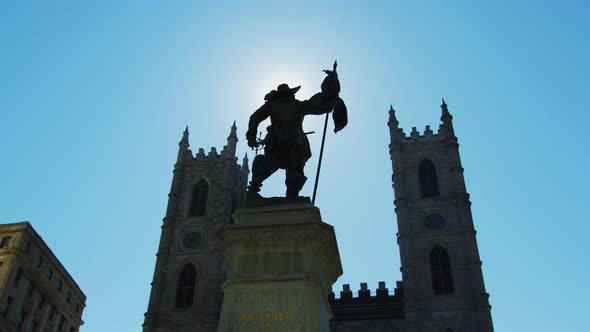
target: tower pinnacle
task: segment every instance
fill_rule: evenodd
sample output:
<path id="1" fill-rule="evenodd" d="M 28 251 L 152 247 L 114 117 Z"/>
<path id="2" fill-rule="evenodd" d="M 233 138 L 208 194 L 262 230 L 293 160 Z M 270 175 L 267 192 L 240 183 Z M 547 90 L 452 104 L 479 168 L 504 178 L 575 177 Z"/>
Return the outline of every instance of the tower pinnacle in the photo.
<path id="1" fill-rule="evenodd" d="M 442 115 L 441 119 L 442 121 L 444 117 L 450 117 L 451 121 L 452 119 L 452 117 L 449 112 L 448 109 L 447 105 L 444 99 L 445 98 L 441 98 L 441 103 Z"/>
<path id="2" fill-rule="evenodd" d="M 188 125 L 187 125 L 183 133 L 183 135 L 180 142 L 179 143 L 179 149 L 177 158 L 177 162 L 180 163 L 185 159 L 185 157 L 190 145 L 189 142 L 189 136 Z"/>
<path id="3" fill-rule="evenodd" d="M 399 123 L 395 114 L 395 110 L 394 110 L 392 105 L 390 103 L 389 114 L 389 118 L 388 125 L 390 133 L 390 137 L 392 144 L 394 144 L 400 142 L 404 136 L 402 129 L 399 128 Z"/>
<path id="4" fill-rule="evenodd" d="M 448 132 L 451 136 L 454 136 L 454 131 L 452 121 L 453 118 L 449 111 L 446 103 L 444 99 L 445 98 L 441 98 L 441 109 L 442 113 L 441 117 L 442 125 Z"/>
<path id="5" fill-rule="evenodd" d="M 230 136 L 228 137 L 228 141 L 230 138 L 234 138 L 237 139 L 237 135 L 236 130 L 237 130 L 236 123 L 235 119 L 231 127 Z"/>
<path id="6" fill-rule="evenodd" d="M 241 167 L 242 171 L 248 173 L 249 173 L 249 169 L 247 151 L 244 156 L 243 161 Z"/>
<path id="7" fill-rule="evenodd" d="M 181 140 L 178 145 L 183 144 L 189 145 L 188 138 L 189 134 L 188 125 L 187 125 L 183 133 L 183 135 Z"/>
<path id="8" fill-rule="evenodd" d="M 391 124 L 392 126 L 393 124 L 394 128 L 398 128 L 399 123 L 396 117 L 395 112 L 395 111 L 390 103 L 389 116 L 389 120 L 388 124 L 389 124 L 391 128 Z"/>
<path id="9" fill-rule="evenodd" d="M 233 157 L 235 157 L 236 148 L 238 140 L 237 133 L 237 129 L 235 119 L 230 129 L 230 133 L 227 139 L 227 144 L 224 148 L 224 153 L 228 153 Z"/>

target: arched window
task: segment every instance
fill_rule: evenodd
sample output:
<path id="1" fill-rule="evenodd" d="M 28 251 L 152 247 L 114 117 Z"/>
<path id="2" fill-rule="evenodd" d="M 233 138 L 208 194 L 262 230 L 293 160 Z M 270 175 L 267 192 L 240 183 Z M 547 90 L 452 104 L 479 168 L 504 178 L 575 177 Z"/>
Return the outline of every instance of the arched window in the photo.
<path id="1" fill-rule="evenodd" d="M 433 248 L 430 254 L 430 264 L 433 290 L 435 295 L 453 293 L 454 289 L 452 277 L 451 264 L 449 256 L 445 249 L 438 245 Z"/>
<path id="2" fill-rule="evenodd" d="M 440 195 L 439 190 L 439 186 L 437 176 L 436 168 L 433 162 L 428 159 L 423 159 L 420 163 L 418 167 L 419 179 L 421 195 L 423 197 L 435 197 Z"/>
<path id="3" fill-rule="evenodd" d="M 207 182 L 203 179 L 199 180 L 193 189 L 191 206 L 190 213 L 190 217 L 197 216 L 204 216 L 206 211 L 209 190 L 209 186 Z"/>
<path id="4" fill-rule="evenodd" d="M 176 308 L 188 308 L 192 307 L 193 303 L 196 282 L 197 276 L 197 272 L 195 268 L 191 263 L 187 263 L 180 272 L 176 295 Z"/>

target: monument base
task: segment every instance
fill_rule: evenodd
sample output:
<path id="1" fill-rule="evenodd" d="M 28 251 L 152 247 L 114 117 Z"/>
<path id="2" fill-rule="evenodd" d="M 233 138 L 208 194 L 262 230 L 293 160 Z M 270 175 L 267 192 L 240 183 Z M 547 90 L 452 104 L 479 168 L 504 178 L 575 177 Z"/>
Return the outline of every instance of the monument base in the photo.
<path id="1" fill-rule="evenodd" d="M 229 269 L 228 279 L 223 285 L 224 296 L 218 329 L 219 332 L 240 331 L 328 331 L 331 313 L 327 295 L 330 287 L 342 273 L 342 269 L 333 227 L 322 222 L 319 209 L 311 204 L 290 204 L 242 208 L 234 213 L 235 224 L 227 226 L 218 233 L 218 238 Z"/>

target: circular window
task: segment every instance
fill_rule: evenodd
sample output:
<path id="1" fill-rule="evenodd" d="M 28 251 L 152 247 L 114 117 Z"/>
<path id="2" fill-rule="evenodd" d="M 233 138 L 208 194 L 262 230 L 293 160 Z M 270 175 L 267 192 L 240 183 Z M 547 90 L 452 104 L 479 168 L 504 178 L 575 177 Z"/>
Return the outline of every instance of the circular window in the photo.
<path id="1" fill-rule="evenodd" d="M 202 237 L 200 233 L 196 232 L 192 232 L 187 234 L 183 237 L 182 242 L 183 246 L 188 249 L 196 249 L 202 246 Z"/>
<path id="2" fill-rule="evenodd" d="M 424 221 L 425 226 L 430 229 L 433 230 L 440 230 L 444 228 L 446 226 L 447 222 L 445 218 L 441 215 L 437 213 L 433 213 L 426 216 L 426 217 Z"/>

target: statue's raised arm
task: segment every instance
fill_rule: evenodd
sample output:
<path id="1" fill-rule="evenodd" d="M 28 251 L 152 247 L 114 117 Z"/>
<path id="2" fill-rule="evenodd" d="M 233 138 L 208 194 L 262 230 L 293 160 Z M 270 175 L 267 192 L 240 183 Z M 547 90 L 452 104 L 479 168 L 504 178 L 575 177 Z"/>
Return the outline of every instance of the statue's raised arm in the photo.
<path id="1" fill-rule="evenodd" d="M 323 70 L 327 75 L 324 79 L 321 85 L 321 92 L 316 94 L 306 101 L 308 106 L 307 114 L 324 114 L 333 111 L 333 118 L 335 127 L 334 131 L 337 132 L 344 128 L 347 124 L 347 110 L 343 100 L 339 97 L 340 89 L 341 89 L 337 71 L 337 62 L 335 61 L 332 70 Z"/>

